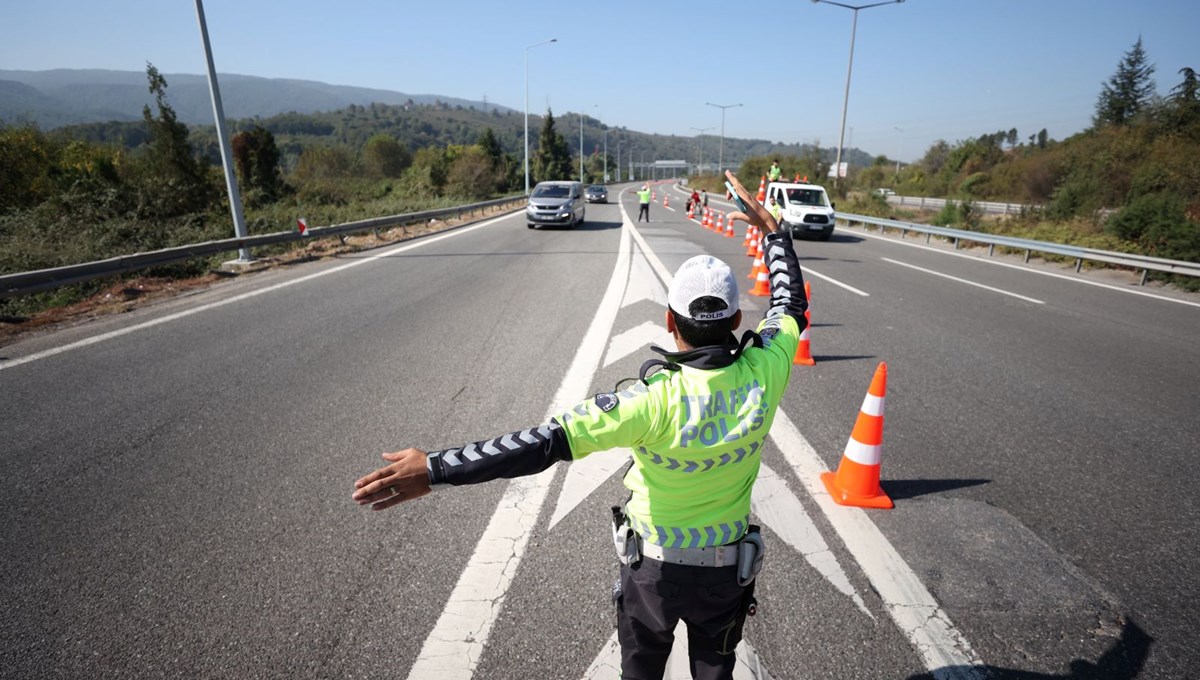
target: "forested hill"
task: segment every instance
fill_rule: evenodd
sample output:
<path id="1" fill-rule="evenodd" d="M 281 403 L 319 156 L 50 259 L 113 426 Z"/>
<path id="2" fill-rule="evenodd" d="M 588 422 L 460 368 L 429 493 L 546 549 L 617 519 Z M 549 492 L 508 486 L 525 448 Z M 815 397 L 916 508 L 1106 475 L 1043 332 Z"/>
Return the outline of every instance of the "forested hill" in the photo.
<path id="1" fill-rule="evenodd" d="M 153 105 L 153 97 L 147 92 L 145 72 L 127 71 L 59 69 L 44 71 L 0 70 L 0 121 L 10 124 L 34 123 L 44 130 L 80 123 L 115 120 L 141 120 L 143 105 Z M 485 108 L 483 103 L 450 97 L 336 85 L 304 80 L 276 79 L 221 73 L 220 82 L 223 105 L 227 118 L 267 117 L 286 112 L 308 113 L 341 109 L 350 105 L 389 104 L 435 104 L 440 101 L 453 106 Z M 212 124 L 212 109 L 206 76 L 191 74 L 163 74 L 169 84 L 168 100 L 181 121 L 193 125 Z M 487 108 L 509 109 L 488 103 Z"/>
<path id="2" fill-rule="evenodd" d="M 523 154 L 524 113 L 488 102 L 333 85 L 311 81 L 274 79 L 221 74 L 221 90 L 224 110 L 233 132 L 260 125 L 276 135 L 286 168 L 307 144 L 336 145 L 357 151 L 375 133 L 390 134 L 412 151 L 431 146 L 475 143 L 486 128 L 491 128 L 505 153 Z M 147 90 L 145 74 L 136 72 L 61 69 L 49 71 L 0 71 L 0 124 L 36 124 L 42 131 L 66 127 L 68 135 L 90 141 L 122 143 L 133 148 L 147 137 L 142 121 L 142 106 L 154 104 Z M 631 146 L 638 162 L 666 159 L 716 164 L 718 135 L 690 136 L 659 135 L 612 128 L 587 115 L 583 116 L 584 148 L 589 155 L 603 150 L 606 136 L 612 164 L 621 150 L 623 167 L 627 167 Z M 207 81 L 203 75 L 163 74 L 169 86 L 166 97 L 181 122 L 189 124 L 197 149 L 207 149 L 214 162 L 218 160 Z M 744 158 L 771 155 L 803 155 L 813 153 L 809 145 L 775 143 L 765 139 L 724 139 L 724 159 L 734 168 Z M 575 153 L 579 147 L 579 116 L 571 112 L 557 112 L 557 128 Z M 854 148 L 843 153 L 851 165 L 867 165 L 874 157 Z M 538 111 L 530 114 L 530 142 L 535 146 L 543 120 Z M 821 150 L 826 164 L 831 163 L 836 151 L 830 146 Z"/>

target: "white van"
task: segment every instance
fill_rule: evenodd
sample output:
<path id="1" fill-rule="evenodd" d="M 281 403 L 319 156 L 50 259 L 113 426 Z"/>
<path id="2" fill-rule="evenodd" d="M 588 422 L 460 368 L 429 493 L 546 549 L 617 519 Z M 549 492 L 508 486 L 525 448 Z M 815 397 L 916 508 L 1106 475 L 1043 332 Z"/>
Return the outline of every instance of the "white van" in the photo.
<path id="1" fill-rule="evenodd" d="M 782 209 L 781 227 L 790 232 L 793 238 L 807 238 L 812 237 L 827 241 L 832 234 L 835 220 L 834 206 L 822 186 L 802 183 L 773 182 L 768 185 L 766 193 L 768 200 L 773 196 Z"/>

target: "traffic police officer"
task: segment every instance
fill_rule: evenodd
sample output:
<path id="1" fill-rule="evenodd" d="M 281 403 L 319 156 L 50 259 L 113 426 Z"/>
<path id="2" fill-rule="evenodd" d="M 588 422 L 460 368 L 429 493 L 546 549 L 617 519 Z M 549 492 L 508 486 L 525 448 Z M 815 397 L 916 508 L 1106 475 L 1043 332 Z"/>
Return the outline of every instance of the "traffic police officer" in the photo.
<path id="1" fill-rule="evenodd" d="M 637 193 L 639 201 L 639 210 L 638 221 L 640 222 L 643 216 L 645 216 L 646 221 L 650 222 L 649 210 L 651 199 L 651 192 L 648 185 L 643 185 L 641 189 Z"/>
<path id="2" fill-rule="evenodd" d="M 769 181 L 776 182 L 781 180 L 782 172 L 777 159 L 773 161 L 769 170 L 768 177 Z"/>
<path id="3" fill-rule="evenodd" d="M 731 678 L 745 617 L 753 602 L 753 579 L 762 563 L 762 543 L 749 519 L 751 494 L 767 433 L 788 382 L 807 307 L 801 271 L 789 237 L 779 231 L 776 221 L 729 172 L 725 173 L 751 212 L 729 215 L 756 225 L 764 232 L 764 253 L 770 273 L 771 295 L 763 320 L 738 340 L 733 334 L 742 319 L 736 278 L 726 263 L 704 254 L 682 264 L 670 286 L 666 322 L 678 348 L 673 352 L 651 347 L 664 358 L 645 362 L 638 383 L 618 393 L 600 394 L 551 419 L 546 424 L 493 439 L 430 453 L 412 448 L 383 456 L 392 463 L 356 481 L 353 499 L 381 510 L 428 493 L 433 486 L 469 484 L 539 473 L 558 461 L 570 461 L 598 451 L 627 446 L 634 455 L 623 482 L 631 494 L 623 506 L 614 507 L 614 537 L 622 567 L 616 597 L 623 679 L 662 678 L 678 621 L 687 623 L 693 677 L 708 679 Z"/>
<path id="4" fill-rule="evenodd" d="M 768 211 L 777 223 L 781 220 L 782 212 L 782 207 L 779 206 L 774 196 L 768 198 Z"/>

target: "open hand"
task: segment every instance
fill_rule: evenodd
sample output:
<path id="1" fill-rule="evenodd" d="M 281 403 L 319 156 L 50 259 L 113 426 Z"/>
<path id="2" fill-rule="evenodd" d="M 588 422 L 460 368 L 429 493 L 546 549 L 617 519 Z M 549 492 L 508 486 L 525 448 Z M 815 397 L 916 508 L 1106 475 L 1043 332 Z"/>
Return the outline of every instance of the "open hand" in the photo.
<path id="1" fill-rule="evenodd" d="M 384 510 L 400 503 L 420 497 L 430 492 L 429 479 L 426 464 L 427 452 L 412 447 L 401 451 L 382 454 L 382 458 L 392 463 L 357 480 L 354 485 L 355 490 L 351 498 L 361 505 L 371 504 L 371 510 Z"/>
<path id="2" fill-rule="evenodd" d="M 739 220 L 756 226 L 764 233 L 776 233 L 779 229 L 778 224 L 768 210 L 758 202 L 750 192 L 746 190 L 733 173 L 727 170 L 725 175 L 749 210 L 749 214 L 739 211 L 728 213 L 727 218 L 731 220 Z"/>

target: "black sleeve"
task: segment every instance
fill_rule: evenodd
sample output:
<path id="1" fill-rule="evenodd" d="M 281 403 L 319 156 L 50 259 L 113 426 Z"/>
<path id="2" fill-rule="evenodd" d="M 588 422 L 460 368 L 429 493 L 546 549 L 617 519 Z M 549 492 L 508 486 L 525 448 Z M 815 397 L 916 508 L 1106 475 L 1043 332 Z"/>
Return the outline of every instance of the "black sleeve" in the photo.
<path id="1" fill-rule="evenodd" d="M 803 275 L 789 234 L 781 231 L 765 235 L 763 244 L 765 263 L 767 268 L 770 285 L 770 300 L 764 318 L 768 319 L 784 315 L 792 316 L 796 321 L 801 332 L 806 328 L 808 323 L 805 315 L 808 305 L 804 287 Z"/>
<path id="2" fill-rule="evenodd" d="M 540 473 L 560 460 L 571 461 L 572 457 L 566 433 L 556 420 L 551 419 L 549 423 L 537 427 L 511 433 L 490 440 L 477 442 L 458 448 L 428 453 L 427 468 L 431 486 L 475 484 L 501 478 L 512 478 Z"/>

